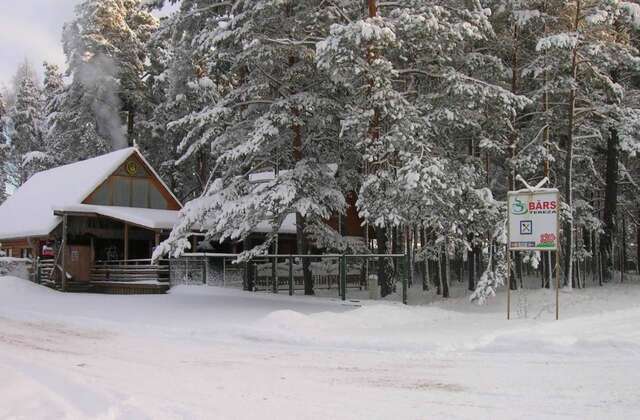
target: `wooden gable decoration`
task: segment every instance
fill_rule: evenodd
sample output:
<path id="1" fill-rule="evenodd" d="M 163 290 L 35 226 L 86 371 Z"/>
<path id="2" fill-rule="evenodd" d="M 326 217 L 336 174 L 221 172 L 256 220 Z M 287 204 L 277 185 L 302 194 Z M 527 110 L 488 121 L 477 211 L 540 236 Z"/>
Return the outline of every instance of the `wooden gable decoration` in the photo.
<path id="1" fill-rule="evenodd" d="M 82 204 L 145 208 L 165 210 L 180 210 L 183 206 L 159 178 L 156 173 L 137 151 L 133 151 L 131 155 L 103 182 L 83 200 Z"/>

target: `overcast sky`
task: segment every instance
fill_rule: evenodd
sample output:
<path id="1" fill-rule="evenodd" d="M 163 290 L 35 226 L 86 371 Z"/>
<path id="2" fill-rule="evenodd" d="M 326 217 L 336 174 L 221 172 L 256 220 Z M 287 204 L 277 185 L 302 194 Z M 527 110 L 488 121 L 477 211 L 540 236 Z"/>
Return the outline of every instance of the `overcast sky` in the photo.
<path id="1" fill-rule="evenodd" d="M 8 84 L 16 70 L 17 67 L 26 57 L 39 71 L 44 60 L 56 63 L 63 67 L 65 62 L 61 44 L 62 23 L 71 19 L 73 15 L 73 8 L 81 0 L 0 0 L 0 83 Z"/>
<path id="2" fill-rule="evenodd" d="M 60 65 L 61 69 L 65 69 L 65 60 L 61 45 L 62 25 L 73 18 L 74 6 L 82 0 L 0 0 L 0 85 L 9 84 L 18 66 L 25 58 L 29 60 L 37 70 L 41 70 L 43 61 L 49 61 Z"/>

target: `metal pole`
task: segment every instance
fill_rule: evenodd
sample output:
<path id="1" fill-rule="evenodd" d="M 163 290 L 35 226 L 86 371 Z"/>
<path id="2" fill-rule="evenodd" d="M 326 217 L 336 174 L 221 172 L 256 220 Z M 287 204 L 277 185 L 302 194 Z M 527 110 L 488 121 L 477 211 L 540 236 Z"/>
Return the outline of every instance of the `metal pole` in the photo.
<path id="1" fill-rule="evenodd" d="M 511 253 L 507 244 L 507 258 L 506 256 L 507 262 L 507 320 L 510 320 L 510 316 L 511 294 Z"/>
<path id="2" fill-rule="evenodd" d="M 272 258 L 272 282 L 273 282 L 272 286 L 272 290 L 274 294 L 278 294 L 278 288 L 277 267 L 277 257 Z"/>
<path id="3" fill-rule="evenodd" d="M 344 302 L 346 299 L 346 279 L 347 275 L 346 262 L 347 260 L 345 255 L 344 254 L 341 258 L 340 269 L 340 290 L 341 298 Z"/>
<path id="4" fill-rule="evenodd" d="M 291 255 L 289 258 L 289 280 L 288 278 L 289 284 L 289 296 L 293 296 L 294 292 L 294 286 L 293 267 L 293 258 Z"/>
<path id="5" fill-rule="evenodd" d="M 560 254 L 557 250 L 556 253 L 556 321 L 561 318 L 560 317 Z"/>
<path id="6" fill-rule="evenodd" d="M 408 301 L 407 293 L 407 289 L 408 279 L 410 275 L 411 267 L 410 260 L 410 256 L 408 251 L 407 249 L 407 254 L 405 258 L 406 264 L 406 272 L 404 277 L 403 275 L 402 288 L 402 302 L 406 305 Z"/>
<path id="7" fill-rule="evenodd" d="M 207 273 L 207 257 L 203 257 L 203 264 L 202 271 L 203 281 L 203 285 L 207 285 L 208 284 Z"/>
<path id="8" fill-rule="evenodd" d="M 560 243 L 561 245 L 560 236 L 560 196 L 558 192 L 557 197 L 557 208 L 556 212 L 557 216 L 557 227 L 556 231 L 557 235 L 556 260 L 556 320 L 559 320 L 559 300 L 560 278 Z M 571 279 L 568 280 L 571 281 Z"/>

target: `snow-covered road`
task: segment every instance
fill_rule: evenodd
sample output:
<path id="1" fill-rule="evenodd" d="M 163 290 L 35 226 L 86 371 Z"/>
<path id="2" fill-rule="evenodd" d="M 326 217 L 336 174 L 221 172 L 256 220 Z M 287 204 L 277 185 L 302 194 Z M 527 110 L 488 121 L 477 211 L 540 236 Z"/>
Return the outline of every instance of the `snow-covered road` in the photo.
<path id="1" fill-rule="evenodd" d="M 329 299 L 263 295 L 213 288 L 179 288 L 165 296 L 118 296 L 62 294 L 13 278 L 0 278 L 0 418 L 202 419 L 391 419 L 457 418 L 466 419 L 560 418 L 595 419 L 639 418 L 640 414 L 640 327 L 640 309 L 636 309 L 640 288 L 637 284 L 563 293 L 563 320 L 555 322 L 548 307 L 551 291 L 528 291 L 526 301 L 516 293 L 516 314 L 521 318 L 506 323 L 501 298 L 480 309 L 461 298 L 423 307 L 406 307 L 392 303 L 365 302 L 345 304 Z"/>

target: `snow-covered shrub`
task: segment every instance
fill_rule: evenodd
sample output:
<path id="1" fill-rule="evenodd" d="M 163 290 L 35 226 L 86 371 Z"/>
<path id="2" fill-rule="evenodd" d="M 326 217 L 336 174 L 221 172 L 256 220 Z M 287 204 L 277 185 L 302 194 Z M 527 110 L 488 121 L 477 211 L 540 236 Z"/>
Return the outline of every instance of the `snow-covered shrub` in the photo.
<path id="1" fill-rule="evenodd" d="M 7 257 L 0 257 L 0 276 L 12 276 L 21 278 L 29 280 L 29 269 L 31 265 L 31 260 L 27 259 Z"/>

